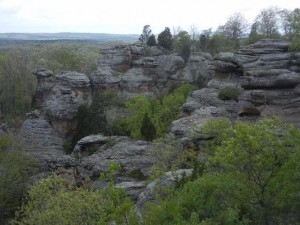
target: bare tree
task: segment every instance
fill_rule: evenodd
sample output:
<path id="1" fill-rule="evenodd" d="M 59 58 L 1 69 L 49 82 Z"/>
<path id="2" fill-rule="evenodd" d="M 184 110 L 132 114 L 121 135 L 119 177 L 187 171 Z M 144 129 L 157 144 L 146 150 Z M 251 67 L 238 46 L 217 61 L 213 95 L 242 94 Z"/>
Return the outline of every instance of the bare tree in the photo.
<path id="1" fill-rule="evenodd" d="M 151 35 L 152 31 L 150 28 L 150 25 L 146 25 L 143 27 L 143 31 L 139 38 L 139 42 L 143 45 L 146 45 L 148 40 Z"/>
<path id="2" fill-rule="evenodd" d="M 195 51 L 196 49 L 196 43 L 197 39 L 199 36 L 199 31 L 196 25 L 194 25 L 194 24 L 190 26 L 189 32 L 191 39 L 191 51 Z"/>
<path id="3" fill-rule="evenodd" d="M 217 32 L 221 34 L 225 37 L 233 41 L 236 48 L 240 47 L 239 46 L 240 39 L 245 36 L 249 28 L 249 25 L 247 21 L 244 16 L 240 13 L 235 13 L 229 17 L 227 21 L 223 26 L 219 26 Z"/>
<path id="4" fill-rule="evenodd" d="M 202 30 L 200 35 L 199 38 L 199 48 L 203 51 L 207 51 L 211 37 L 212 33 L 212 28 L 210 28 L 206 30 Z"/>
<path id="5" fill-rule="evenodd" d="M 261 10 L 260 14 L 256 17 L 255 22 L 257 23 L 258 27 L 258 33 L 264 37 L 269 38 L 277 38 L 280 36 L 279 29 L 279 8 L 277 7 L 269 7 L 269 8 Z"/>
<path id="6" fill-rule="evenodd" d="M 292 27 L 293 21 L 293 11 L 285 9 L 284 9 L 280 11 L 279 10 L 279 14 L 281 27 L 284 33 L 285 37 L 290 37 L 293 31 L 293 25 Z"/>

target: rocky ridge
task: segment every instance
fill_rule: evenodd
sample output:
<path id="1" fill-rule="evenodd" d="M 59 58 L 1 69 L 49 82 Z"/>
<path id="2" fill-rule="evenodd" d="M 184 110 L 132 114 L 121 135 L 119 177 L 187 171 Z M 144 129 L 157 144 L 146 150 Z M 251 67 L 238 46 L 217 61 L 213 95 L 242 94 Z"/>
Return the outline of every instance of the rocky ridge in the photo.
<path id="1" fill-rule="evenodd" d="M 103 188 L 103 184 L 98 179 L 101 172 L 107 171 L 110 163 L 115 161 L 123 166 L 123 170 L 116 179 L 117 185 L 124 188 L 135 200 L 146 185 L 144 181 L 151 175 L 151 167 L 154 161 L 151 156 L 154 146 L 151 142 L 135 141 L 127 137 L 91 135 L 80 140 L 77 144 L 72 155 L 66 155 L 63 150 L 63 143 L 65 139 L 75 127 L 74 118 L 80 105 L 85 104 L 90 105 L 92 101 L 92 92 L 96 90 L 115 89 L 121 97 L 125 99 L 136 94 L 142 94 L 149 97 L 156 96 L 167 93 L 172 87 L 185 82 L 195 83 L 200 88 L 191 93 L 182 108 L 182 117 L 173 122 L 171 132 L 184 140 L 188 137 L 194 126 L 201 126 L 209 119 L 221 117 L 226 117 L 232 120 L 246 120 L 254 121 L 261 118 L 279 115 L 284 121 L 291 122 L 300 128 L 300 53 L 288 52 L 288 42 L 269 40 L 264 40 L 246 47 L 235 53 L 221 53 L 214 57 L 206 53 L 192 53 L 187 63 L 178 55 L 165 52 L 157 47 L 146 48 L 136 45 L 125 45 L 108 48 L 103 50 L 97 62 L 97 70 L 89 76 L 74 72 L 66 72 L 56 75 L 45 69 L 40 69 L 33 72 L 37 77 L 38 85 L 35 100 L 39 109 L 29 113 L 20 133 L 20 138 L 28 150 L 41 161 L 41 173 L 46 174 L 60 168 L 70 171 L 73 180 L 79 182 L 91 181 L 91 186 L 97 188 Z M 221 100 L 218 94 L 221 89 L 228 86 L 236 88 L 240 93 L 237 100 Z"/>
<path id="2" fill-rule="evenodd" d="M 220 53 L 214 57 L 213 62 L 215 73 L 214 78 L 208 82 L 207 87 L 192 92 L 189 96 L 185 104 L 182 106 L 183 114 L 182 118 L 173 122 L 172 132 L 179 136 L 188 136 L 194 126 L 202 125 L 209 119 L 220 117 L 225 117 L 234 120 L 238 120 L 255 121 L 262 118 L 271 117 L 275 115 L 280 117 L 285 121 L 300 127 L 300 97 L 299 93 L 300 83 L 300 54 L 296 52 L 288 52 L 288 47 L 289 43 L 285 41 L 269 40 L 263 40 L 245 47 L 236 53 Z M 233 87 L 239 91 L 239 95 L 237 100 L 221 100 L 218 95 L 221 89 L 226 87 Z"/>

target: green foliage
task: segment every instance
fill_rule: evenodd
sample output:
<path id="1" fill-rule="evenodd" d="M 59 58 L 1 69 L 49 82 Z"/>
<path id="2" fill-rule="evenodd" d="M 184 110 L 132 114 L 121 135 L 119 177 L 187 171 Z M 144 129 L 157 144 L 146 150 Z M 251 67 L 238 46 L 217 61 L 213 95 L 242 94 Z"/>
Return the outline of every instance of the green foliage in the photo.
<path id="1" fill-rule="evenodd" d="M 111 224 L 113 221 L 117 224 L 138 224 L 138 219 L 133 209 L 133 203 L 124 194 L 123 190 L 110 186 L 106 189 L 102 191 L 94 191 L 81 188 L 77 188 L 68 183 L 58 176 L 53 176 L 39 181 L 36 185 L 32 187 L 28 194 L 27 200 L 17 212 L 16 217 L 12 223 L 20 225 L 24 224 L 32 224 L 49 225 L 53 224 L 68 225 L 75 225 L 90 224 L 88 225 Z"/>
<path id="2" fill-rule="evenodd" d="M 32 73 L 33 70 L 37 68 L 46 68 L 51 70 L 55 73 L 57 73 L 68 70 L 81 72 L 89 74 L 96 69 L 96 60 L 99 55 L 99 46 L 93 45 L 52 44 L 34 44 L 29 45 L 10 47 L 0 47 L 0 112 L 8 120 L 13 120 L 18 116 L 23 115 L 32 109 L 32 96 L 34 95 L 36 87 L 36 80 Z"/>
<path id="3" fill-rule="evenodd" d="M 146 25 L 143 27 L 143 31 L 139 38 L 139 42 L 143 45 L 148 45 L 149 38 L 153 35 L 151 35 L 152 32 L 150 28 L 150 25 Z"/>
<path id="4" fill-rule="evenodd" d="M 157 42 L 158 40 L 158 45 L 168 50 L 172 50 L 173 46 L 172 41 L 172 35 L 169 28 L 167 26 L 164 31 L 163 31 L 159 34 L 158 35 Z"/>
<path id="5" fill-rule="evenodd" d="M 72 145 L 68 142 L 64 143 L 64 148 L 66 152 L 72 151 L 76 143 L 82 138 L 91 134 L 95 134 L 100 133 L 107 134 L 109 129 L 107 124 L 106 115 L 106 110 L 111 107 L 119 104 L 120 100 L 115 91 L 111 90 L 106 90 L 104 93 L 96 92 L 93 97 L 93 101 L 90 106 L 86 105 L 81 105 L 78 109 L 76 118 L 77 126 L 75 131 L 71 140 Z"/>
<path id="6" fill-rule="evenodd" d="M 202 150 L 207 153 L 208 159 L 203 175 L 194 181 L 188 182 L 176 190 L 171 191 L 167 196 L 158 199 L 157 204 L 149 204 L 143 215 L 143 221 L 147 224 L 262 224 L 296 224 L 299 219 L 299 195 L 300 175 L 299 170 L 300 144 L 300 131 L 294 127 L 283 123 L 278 118 L 262 120 L 256 124 L 238 122 L 232 125 L 228 120 L 221 119 L 210 122 L 202 128 L 196 129 L 198 138 L 217 139 Z"/>
<path id="7" fill-rule="evenodd" d="M 142 135 L 145 139 L 147 141 L 151 141 L 155 138 L 156 134 L 156 130 L 147 112 L 146 112 L 143 119 L 141 129 L 141 131 L 140 131 Z"/>
<path id="8" fill-rule="evenodd" d="M 233 182 L 227 186 L 223 187 L 222 182 L 229 179 L 229 177 L 225 177 L 221 174 L 217 174 L 214 176 L 206 175 L 192 182 L 187 183 L 182 189 L 174 190 L 167 198 L 159 200 L 159 205 L 149 204 L 143 215 L 143 220 L 146 221 L 145 224 L 194 224 L 244 224 L 248 224 L 246 219 L 240 218 L 239 211 L 234 205 L 232 199 L 229 198 L 228 193 L 235 194 L 229 189 L 237 185 Z M 229 207 L 232 203 L 233 207 Z"/>
<path id="9" fill-rule="evenodd" d="M 31 175 L 34 173 L 33 167 L 37 164 L 36 160 L 31 156 L 25 153 L 22 149 L 20 144 L 16 142 L 16 139 L 10 136 L 2 136 L 0 139 L 0 223 L 3 223 L 5 219 L 13 216 L 14 212 L 21 203 L 22 198 L 24 192 L 26 188 L 26 183 Z"/>
<path id="10" fill-rule="evenodd" d="M 147 42 L 147 46 L 156 46 L 157 44 L 157 42 L 154 34 L 150 35 Z"/>
<path id="11" fill-rule="evenodd" d="M 279 9 L 276 7 L 270 7 L 261 10 L 259 15 L 256 18 L 255 22 L 257 25 L 257 30 L 258 34 L 262 35 L 263 38 L 278 38 L 280 37 L 279 28 L 278 30 L 279 24 L 278 25 L 279 19 Z"/>
<path id="12" fill-rule="evenodd" d="M 74 143 L 73 145 L 72 140 L 67 140 L 65 141 L 64 141 L 63 145 L 63 149 L 66 154 L 71 154 L 73 150 L 74 146 Z"/>
<path id="13" fill-rule="evenodd" d="M 298 37 L 296 36 L 293 37 L 291 41 L 291 43 L 289 47 L 289 50 L 292 51 L 300 51 L 300 34 Z"/>
<path id="14" fill-rule="evenodd" d="M 240 46 L 240 40 L 244 37 L 246 33 L 248 28 L 248 24 L 246 20 L 242 14 L 240 13 L 236 13 L 230 16 L 225 24 L 221 26 L 219 26 L 217 32 L 223 35 L 226 39 L 230 40 L 230 44 L 231 42 L 233 46 L 232 46 L 234 50 L 238 50 L 238 49 Z"/>
<path id="15" fill-rule="evenodd" d="M 180 55 L 181 56 L 183 57 L 185 61 L 187 61 L 190 55 L 191 51 L 191 38 L 187 31 L 182 31 L 180 32 L 179 32 L 176 38 L 175 47 L 176 45 L 176 50 L 178 50 Z"/>
<path id="16" fill-rule="evenodd" d="M 239 90 L 236 88 L 228 86 L 223 88 L 219 91 L 218 96 L 221 100 L 233 100 L 238 101 L 239 94 Z"/>
<path id="17" fill-rule="evenodd" d="M 131 137 L 135 139 L 143 139 L 143 137 L 141 133 L 141 128 L 144 116 L 149 110 L 150 108 L 150 103 L 149 101 L 146 97 L 138 95 L 131 98 L 125 103 L 126 107 L 126 111 L 131 114 L 130 116 L 125 119 L 127 126 L 127 127 L 130 132 Z"/>
<path id="18" fill-rule="evenodd" d="M 126 133 L 130 132 L 130 136 L 135 139 L 144 139 L 149 140 L 154 138 L 162 137 L 170 128 L 172 121 L 176 119 L 179 115 L 181 111 L 180 107 L 185 101 L 188 94 L 193 88 L 190 84 L 184 84 L 173 92 L 159 100 L 157 98 L 150 100 L 143 96 L 139 95 L 135 96 L 131 98 L 125 103 L 128 116 L 125 118 L 118 120 L 115 126 L 118 130 L 126 134 Z M 150 122 L 154 126 L 152 130 L 146 131 L 145 126 L 143 129 L 144 134 L 142 131 L 142 125 L 146 126 L 146 121 L 150 127 Z M 144 120 L 146 114 L 150 117 L 146 120 Z M 143 135 L 150 135 L 146 136 Z"/>

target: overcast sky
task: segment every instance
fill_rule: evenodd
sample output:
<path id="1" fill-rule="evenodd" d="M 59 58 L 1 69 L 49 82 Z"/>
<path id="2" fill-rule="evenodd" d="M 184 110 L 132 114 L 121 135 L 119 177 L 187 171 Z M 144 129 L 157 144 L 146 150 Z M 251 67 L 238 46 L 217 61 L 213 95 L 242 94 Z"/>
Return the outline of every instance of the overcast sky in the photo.
<path id="1" fill-rule="evenodd" d="M 251 23 L 260 10 L 272 6 L 276 6 L 287 9 L 292 9 L 300 7 L 300 0 L 192 0 L 149 0 L 145 1 L 133 0 L 28 0 L 0 0 L 0 33 L 13 32 L 80 32 L 103 33 L 130 34 L 140 34 L 145 23 L 151 25 L 152 31 L 156 34 L 160 32 L 167 26 L 171 28 L 179 26 L 187 30 L 192 24 L 196 26 L 201 30 L 211 28 L 215 29 L 219 25 L 224 24 L 229 16 L 236 12 L 242 13 Z"/>

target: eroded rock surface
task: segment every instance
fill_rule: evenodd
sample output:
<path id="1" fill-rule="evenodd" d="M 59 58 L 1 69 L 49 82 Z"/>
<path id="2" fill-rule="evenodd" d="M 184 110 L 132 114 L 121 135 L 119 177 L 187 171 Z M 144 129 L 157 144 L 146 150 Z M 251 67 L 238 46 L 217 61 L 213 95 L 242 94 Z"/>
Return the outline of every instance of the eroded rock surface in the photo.
<path id="1" fill-rule="evenodd" d="M 57 75 L 53 75 L 53 73 L 44 69 L 34 70 L 33 74 L 37 76 L 38 81 L 37 90 L 35 96 L 35 102 L 37 106 L 41 112 L 50 122 L 52 127 L 63 136 L 67 136 L 73 130 L 76 125 L 74 122 L 74 119 L 77 113 L 79 106 L 85 104 L 90 105 L 92 100 L 91 84 L 89 78 L 84 74 L 79 73 L 75 72 L 65 72 Z"/>
<path id="2" fill-rule="evenodd" d="M 200 82 L 202 86 L 205 86 L 208 81 L 212 78 L 213 73 L 209 65 L 213 58 L 208 53 L 193 53 L 186 66 L 183 58 L 175 54 L 166 53 L 161 49 L 157 47 L 147 47 L 147 48 L 137 45 L 125 46 L 121 45 L 101 50 L 101 55 L 97 62 L 97 70 L 91 74 L 91 81 L 93 85 L 98 88 L 114 88 L 120 92 L 120 96 L 125 98 L 125 99 L 137 94 L 141 94 L 148 97 L 158 96 L 161 94 L 165 94 L 173 87 L 184 82 Z"/>
<path id="3" fill-rule="evenodd" d="M 186 102 L 182 107 L 183 114 L 181 119 L 173 122 L 172 128 L 172 132 L 179 136 L 187 136 L 191 133 L 194 126 L 201 126 L 209 119 L 220 117 L 225 117 L 234 120 L 256 121 L 258 119 L 266 117 L 278 116 L 287 122 L 291 122 L 300 128 L 300 100 L 299 89 L 300 85 L 299 60 L 300 54 L 296 52 L 288 52 L 288 42 L 279 40 L 263 40 L 245 47 L 236 53 L 221 53 L 215 56 L 212 64 L 215 69 L 215 75 L 208 83 L 207 88 L 197 90 L 191 93 Z M 232 87 L 239 91 L 239 95 L 237 101 L 233 100 L 221 100 L 218 94 L 224 87 Z"/>
<path id="4" fill-rule="evenodd" d="M 38 85 L 35 98 L 36 104 L 39 109 L 28 114 L 28 119 L 24 122 L 20 135 L 26 149 L 40 160 L 43 177 L 49 172 L 62 168 L 67 169 L 75 180 L 82 182 L 89 180 L 93 188 L 102 188 L 106 186 L 98 180 L 100 173 L 107 172 L 110 164 L 114 162 L 122 165 L 122 170 L 116 179 L 117 185 L 125 189 L 132 198 L 136 199 L 145 186 L 145 181 L 151 174 L 151 167 L 155 160 L 151 154 L 154 148 L 152 143 L 143 141 L 136 141 L 126 137 L 91 135 L 80 140 L 77 144 L 72 155 L 66 155 L 62 147 L 66 137 L 71 133 L 75 126 L 74 118 L 80 105 L 85 104 L 89 105 L 92 101 L 92 90 L 98 90 L 102 91 L 108 88 L 114 88 L 124 100 L 138 93 L 150 97 L 165 94 L 175 86 L 187 82 L 195 84 L 199 89 L 192 92 L 183 106 L 181 118 L 173 122 L 171 130 L 176 136 L 188 138 L 195 126 L 202 126 L 210 119 L 224 117 L 234 120 L 256 121 L 261 118 L 277 115 L 287 122 L 291 122 L 300 128 L 300 52 L 288 52 L 288 42 L 275 40 L 263 40 L 252 45 L 244 47 L 238 53 L 221 53 L 213 58 L 208 53 L 192 53 L 186 64 L 180 56 L 166 52 L 158 47 L 145 48 L 138 45 L 123 45 L 103 49 L 97 63 L 97 70 L 89 76 L 74 72 L 66 72 L 55 75 L 50 70 L 40 69 L 33 72 L 38 77 Z M 236 88 L 239 94 L 237 99 L 222 100 L 219 96 L 219 91 L 227 87 Z M 153 186 L 149 185 L 143 195 L 153 196 Z M 169 177 L 168 182 L 174 183 L 174 177 Z"/>

